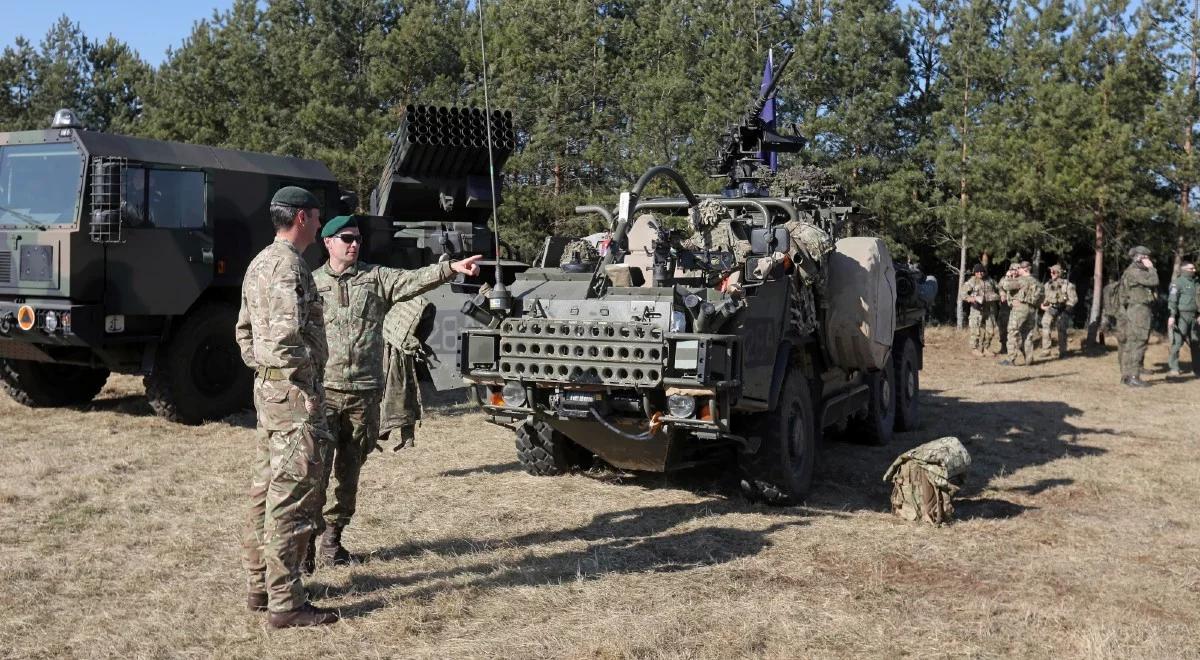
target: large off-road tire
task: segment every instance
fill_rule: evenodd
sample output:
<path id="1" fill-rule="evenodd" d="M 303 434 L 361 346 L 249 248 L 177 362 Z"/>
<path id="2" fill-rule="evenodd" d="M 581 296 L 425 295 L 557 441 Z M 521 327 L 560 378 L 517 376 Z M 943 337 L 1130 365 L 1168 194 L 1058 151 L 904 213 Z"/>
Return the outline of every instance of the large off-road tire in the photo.
<path id="1" fill-rule="evenodd" d="M 903 432 L 917 429 L 920 422 L 919 396 L 920 386 L 919 363 L 916 342 L 912 339 L 905 339 L 895 361 L 896 379 L 895 430 Z"/>
<path id="2" fill-rule="evenodd" d="M 807 381 L 801 372 L 793 371 L 786 376 L 776 409 L 759 415 L 755 430 L 761 439 L 757 453 L 739 456 L 739 466 L 742 473 L 741 486 L 748 497 L 774 505 L 786 505 L 801 502 L 807 495 L 811 487 L 817 456 L 817 431 L 811 395 Z"/>
<path id="3" fill-rule="evenodd" d="M 162 417 L 185 424 L 197 424 L 205 420 L 220 419 L 252 404 L 253 373 L 243 363 L 234 338 L 237 310 L 230 305 L 210 302 L 196 309 L 186 317 L 166 343 L 159 347 L 152 373 L 144 378 L 144 382 L 151 407 Z"/>
<path id="4" fill-rule="evenodd" d="M 545 422 L 527 419 L 516 427 L 516 447 L 518 461 L 529 474 L 537 476 L 555 476 L 569 473 L 572 469 L 582 467 L 590 454 L 585 450 Z"/>
<path id="5" fill-rule="evenodd" d="M 882 446 L 890 443 L 893 437 L 896 420 L 896 374 L 893 360 L 889 358 L 882 369 L 868 374 L 867 381 L 869 388 L 869 402 L 865 417 L 857 420 L 849 437 L 854 441 L 869 445 Z"/>
<path id="6" fill-rule="evenodd" d="M 31 407 L 58 407 L 87 404 L 99 393 L 110 374 L 109 370 L 62 364 L 18 360 L 0 359 L 0 387 L 18 403 Z"/>

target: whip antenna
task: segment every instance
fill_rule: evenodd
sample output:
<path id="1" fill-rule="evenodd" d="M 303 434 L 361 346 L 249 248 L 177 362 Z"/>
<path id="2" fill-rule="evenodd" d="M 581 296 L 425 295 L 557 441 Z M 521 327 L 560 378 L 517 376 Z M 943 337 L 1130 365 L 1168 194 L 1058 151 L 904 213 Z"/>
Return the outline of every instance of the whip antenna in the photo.
<path id="1" fill-rule="evenodd" d="M 507 315 L 512 307 L 511 296 L 504 285 L 500 260 L 500 227 L 497 208 L 496 175 L 494 163 L 492 129 L 492 118 L 489 94 L 483 10 L 483 0 L 476 0 L 476 5 L 479 28 L 484 99 L 486 139 L 489 171 L 489 183 L 491 191 L 493 224 L 495 237 L 495 257 L 494 274 L 495 284 L 488 296 L 489 309 Z"/>

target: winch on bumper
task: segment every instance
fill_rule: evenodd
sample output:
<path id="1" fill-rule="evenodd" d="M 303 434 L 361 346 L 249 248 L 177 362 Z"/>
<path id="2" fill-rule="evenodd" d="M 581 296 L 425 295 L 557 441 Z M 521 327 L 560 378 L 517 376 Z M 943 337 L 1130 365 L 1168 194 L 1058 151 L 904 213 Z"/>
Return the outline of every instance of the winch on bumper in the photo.
<path id="1" fill-rule="evenodd" d="M 481 402 L 491 421 L 516 420 L 531 415 L 568 420 L 591 420 L 628 439 L 643 440 L 679 429 L 703 439 L 744 440 L 729 433 L 729 410 L 740 388 L 735 335 L 672 333 L 653 323 L 635 321 L 568 320 L 518 317 L 504 320 L 497 328 L 471 328 L 463 334 L 460 344 L 460 370 L 468 382 L 481 386 Z"/>

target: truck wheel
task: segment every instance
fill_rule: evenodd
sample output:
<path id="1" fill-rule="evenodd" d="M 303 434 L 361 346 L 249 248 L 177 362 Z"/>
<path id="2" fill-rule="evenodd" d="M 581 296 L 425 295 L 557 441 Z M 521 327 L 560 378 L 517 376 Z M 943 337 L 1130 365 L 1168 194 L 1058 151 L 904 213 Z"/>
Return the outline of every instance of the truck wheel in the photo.
<path id="1" fill-rule="evenodd" d="M 144 378 L 148 400 L 157 414 L 170 420 L 186 424 L 197 424 L 205 420 L 222 418 L 251 405 L 252 373 L 243 363 L 234 338 L 237 310 L 226 304 L 207 304 L 189 314 L 170 339 L 159 348 L 152 373 Z"/>
<path id="2" fill-rule="evenodd" d="M 57 407 L 87 404 L 100 392 L 110 373 L 108 369 L 98 369 L 72 365 L 18 360 L 0 359 L 0 387 L 18 403 L 31 407 Z"/>
<path id="3" fill-rule="evenodd" d="M 516 445 L 518 461 L 529 474 L 537 476 L 555 476 L 568 473 L 574 468 L 581 467 L 585 459 L 585 451 L 563 434 L 544 422 L 527 419 L 516 427 Z"/>
<path id="4" fill-rule="evenodd" d="M 919 396 L 920 385 L 916 343 L 911 339 L 907 339 L 904 343 L 895 366 L 896 370 L 896 404 L 895 427 L 897 431 L 911 431 L 917 429 L 920 421 Z"/>
<path id="5" fill-rule="evenodd" d="M 800 372 L 792 372 L 786 377 L 776 410 L 761 414 L 757 427 L 762 443 L 754 455 L 742 455 L 739 460 L 743 477 L 741 485 L 748 497 L 774 505 L 796 504 L 805 498 L 811 487 L 817 452 L 816 429 L 811 396 L 807 381 Z"/>
<path id="6" fill-rule="evenodd" d="M 855 426 L 852 438 L 864 444 L 879 446 L 887 445 L 892 439 L 896 422 L 896 403 L 897 399 L 895 369 L 893 361 L 889 359 L 882 370 L 868 374 L 869 403 L 865 419 L 860 419 Z"/>

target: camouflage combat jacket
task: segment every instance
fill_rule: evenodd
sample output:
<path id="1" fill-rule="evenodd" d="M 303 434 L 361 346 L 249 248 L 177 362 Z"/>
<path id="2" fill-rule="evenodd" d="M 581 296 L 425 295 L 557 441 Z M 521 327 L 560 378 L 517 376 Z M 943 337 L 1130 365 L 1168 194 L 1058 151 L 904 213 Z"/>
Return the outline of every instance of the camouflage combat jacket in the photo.
<path id="1" fill-rule="evenodd" d="M 326 334 L 329 338 L 328 358 L 324 370 L 326 387 L 339 390 L 355 390 L 378 389 L 383 387 L 383 357 L 385 349 L 382 321 L 394 304 L 413 298 L 450 280 L 454 274 L 448 261 L 411 271 L 360 263 L 351 266 L 338 275 L 334 273 L 327 262 L 314 273 L 317 292 L 324 301 Z"/>
<path id="2" fill-rule="evenodd" d="M 1168 297 L 1168 309 L 1170 317 L 1176 317 L 1180 313 L 1194 316 L 1198 308 L 1198 296 L 1200 296 L 1200 287 L 1198 287 L 1196 278 L 1180 275 L 1171 282 Z"/>
<path id="3" fill-rule="evenodd" d="M 1013 280 L 1009 289 L 1009 301 L 1014 307 L 1021 305 L 1036 307 L 1040 305 L 1043 300 L 1043 287 L 1037 279 L 1031 276 L 1022 276 Z"/>
<path id="4" fill-rule="evenodd" d="M 255 400 L 277 405 L 270 408 L 259 406 L 260 421 L 267 430 L 288 430 L 309 417 L 304 410 L 305 398 L 323 402 L 322 371 L 328 354 L 323 317 L 322 302 L 316 291 L 311 270 L 292 242 L 277 238 L 251 261 L 243 281 L 241 304 L 235 335 L 243 361 L 257 372 Z"/>
<path id="5" fill-rule="evenodd" d="M 989 278 L 977 279 L 972 277 L 964 283 L 961 300 L 970 304 L 972 308 L 982 309 L 985 304 L 993 307 L 1000 299 L 999 291 L 995 282 Z M 979 297 L 983 302 L 977 302 L 971 299 Z"/>
<path id="6" fill-rule="evenodd" d="M 1146 268 L 1137 263 L 1133 263 L 1125 270 L 1120 279 L 1121 301 L 1124 307 L 1135 305 L 1149 305 L 1153 303 L 1156 297 L 1156 289 L 1159 283 L 1157 271 Z"/>
<path id="7" fill-rule="evenodd" d="M 1075 286 L 1069 281 L 1061 277 L 1058 279 L 1052 279 L 1045 284 L 1044 291 L 1044 301 L 1053 307 L 1059 310 L 1065 310 L 1073 308 L 1078 302 L 1077 294 Z"/>

